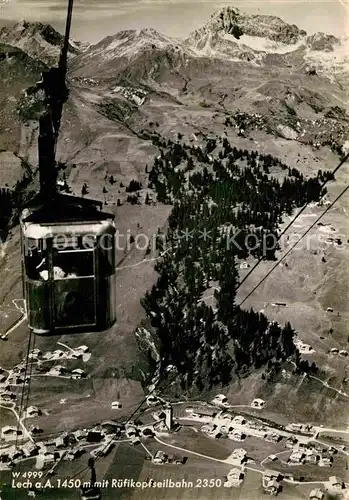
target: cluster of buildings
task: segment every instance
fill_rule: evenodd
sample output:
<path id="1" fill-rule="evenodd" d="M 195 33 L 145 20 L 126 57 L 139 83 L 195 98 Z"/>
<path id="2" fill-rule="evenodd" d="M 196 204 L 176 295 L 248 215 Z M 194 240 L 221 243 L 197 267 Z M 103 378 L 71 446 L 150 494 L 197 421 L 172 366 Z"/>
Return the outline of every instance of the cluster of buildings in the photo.
<path id="1" fill-rule="evenodd" d="M 240 442 L 245 440 L 248 435 L 239 429 L 234 427 L 234 425 L 240 426 L 245 424 L 245 420 L 242 416 L 238 416 L 230 419 L 225 419 L 223 423 L 220 425 L 212 422 L 205 424 L 201 427 L 201 431 L 205 433 L 211 437 L 218 438 L 224 435 L 230 439 Z"/>
<path id="2" fill-rule="evenodd" d="M 0 448 L 0 470 L 5 470 L 12 466 L 17 462 L 27 458 L 34 457 L 39 454 L 39 446 L 29 441 L 19 446 L 12 445 Z"/>
<path id="3" fill-rule="evenodd" d="M 314 433 L 314 428 L 311 424 L 294 423 L 287 425 L 285 428 L 287 431 L 300 433 L 304 434 L 308 434 L 310 435 Z"/>
<path id="4" fill-rule="evenodd" d="M 29 359 L 39 362 L 46 361 L 55 361 L 61 359 L 83 359 L 84 355 L 88 355 L 90 351 L 88 346 L 84 345 L 64 351 L 58 349 L 52 352 L 48 352 L 44 354 L 41 350 L 36 348 L 32 350 L 29 354 Z"/>
<path id="5" fill-rule="evenodd" d="M 333 463 L 333 457 L 337 452 L 336 448 L 331 447 L 323 446 L 319 444 L 312 444 L 298 443 L 293 449 L 288 461 L 290 465 L 304 464 L 317 465 L 321 467 L 331 467 Z"/>
<path id="6" fill-rule="evenodd" d="M 45 367 L 45 362 L 50 362 L 65 359 L 81 359 L 86 361 L 90 355 L 88 346 L 83 345 L 67 351 L 57 350 L 53 352 L 42 353 L 41 349 L 35 348 L 29 353 L 28 357 L 30 363 L 35 363 L 35 369 L 37 373 L 44 374 L 51 376 L 63 377 L 75 379 L 80 379 L 87 376 L 82 369 L 78 368 L 71 371 L 67 370 L 64 366 L 60 365 L 49 367 Z M 31 377 L 27 375 L 26 362 L 26 358 L 21 363 L 16 366 L 6 374 L 4 369 L 0 368 L 0 402 L 13 402 L 17 397 L 10 392 L 10 386 L 22 386 L 29 383 Z"/>
<path id="7" fill-rule="evenodd" d="M 165 404 L 163 408 L 152 412 L 148 423 L 137 424 L 133 422 L 128 422 L 123 425 L 110 421 L 88 429 L 80 429 L 73 432 L 65 432 L 56 437 L 41 442 L 33 443 L 31 437 L 31 441 L 11 447 L 9 442 L 16 441 L 19 437 L 23 440 L 23 431 L 13 426 L 6 426 L 1 429 L 1 439 L 10 445 L 0 450 L 0 463 L 6 468 L 10 467 L 27 457 L 36 457 L 37 462 L 36 467 L 40 469 L 51 463 L 55 463 L 58 459 L 73 461 L 82 455 L 88 447 L 92 456 L 106 456 L 113 448 L 117 439 L 122 438 L 128 439 L 133 446 L 140 443 L 141 439 L 179 429 L 178 424 L 173 421 L 173 407 L 169 404 Z M 26 411 L 26 418 L 39 416 L 42 412 L 35 406 L 29 406 Z M 177 459 L 166 458 L 162 453 L 158 453 L 154 463 L 160 462 L 183 463 Z M 33 425 L 30 430 L 31 436 L 39 434 L 41 430 Z"/>
<path id="8" fill-rule="evenodd" d="M 135 445 L 140 443 L 141 438 L 150 437 L 159 434 L 168 434 L 169 431 L 178 430 L 180 426 L 174 422 L 173 415 L 173 409 L 170 404 L 166 404 L 162 409 L 152 412 L 152 421 L 142 424 L 136 424 L 133 422 L 126 423 L 125 428 L 126 437 L 130 440 L 131 444 Z"/>
<path id="9" fill-rule="evenodd" d="M 244 416 L 240 415 L 233 416 L 225 410 L 218 412 L 214 412 L 214 410 L 206 409 L 201 410 L 187 409 L 186 412 L 188 416 L 186 418 L 198 421 L 204 423 L 200 430 L 210 437 L 219 438 L 223 436 L 238 442 L 243 441 L 251 435 L 272 443 L 279 443 L 286 433 L 278 432 L 269 427 L 252 420 L 247 420 Z M 289 444 L 293 446 L 298 440 Z"/>
<path id="10" fill-rule="evenodd" d="M 165 451 L 159 450 L 153 455 L 152 460 L 153 464 L 161 465 L 166 464 L 166 463 L 179 465 L 184 463 L 187 460 L 185 459 L 174 456 L 172 456 L 168 455 Z"/>
<path id="11" fill-rule="evenodd" d="M 228 408 L 232 406 L 228 401 L 227 397 L 223 394 L 219 394 L 215 396 L 211 402 L 211 404 L 224 408 Z M 263 399 L 257 398 L 251 402 L 251 407 L 254 408 L 260 409 L 264 408 L 266 402 Z"/>
<path id="12" fill-rule="evenodd" d="M 344 350 L 340 350 L 337 348 L 333 348 L 330 350 L 330 354 L 337 355 L 339 355 L 343 357 L 347 357 L 349 353 L 347 352 L 349 351 Z"/>
<path id="13" fill-rule="evenodd" d="M 61 365 L 55 365 L 45 373 L 49 376 L 63 377 L 75 379 L 80 379 L 86 377 L 86 376 L 85 372 L 81 369 L 80 368 L 72 370 L 73 371 L 68 371 L 67 368 Z"/>
<path id="14" fill-rule="evenodd" d="M 326 488 L 329 494 L 331 495 L 335 495 L 342 492 L 343 489 L 345 489 L 345 485 L 343 481 L 339 478 L 336 476 L 331 476 L 327 482 L 326 483 Z M 309 497 L 310 500 L 325 500 L 327 497 L 323 489 L 319 488 L 315 488 L 310 492 Z M 338 498 L 337 495 L 336 498 Z"/>

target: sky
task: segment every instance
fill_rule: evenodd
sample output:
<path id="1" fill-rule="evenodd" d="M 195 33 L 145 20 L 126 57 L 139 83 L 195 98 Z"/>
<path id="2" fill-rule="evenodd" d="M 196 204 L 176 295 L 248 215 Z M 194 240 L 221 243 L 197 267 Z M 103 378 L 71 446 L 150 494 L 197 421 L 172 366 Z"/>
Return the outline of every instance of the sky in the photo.
<path id="1" fill-rule="evenodd" d="M 113 34 L 121 30 L 151 27 L 167 35 L 175 37 L 185 37 L 192 31 L 204 24 L 215 10 L 225 6 L 235 6 L 248 13 L 253 13 L 277 15 L 289 23 L 297 25 L 311 34 L 317 31 L 321 31 L 340 36 L 349 35 L 349 0 L 233 0 L 226 2 L 211 0 L 88 0 L 75 0 L 72 29 L 72 37 L 79 40 L 95 43 L 105 36 Z M 23 19 L 48 23 L 63 33 L 64 28 L 67 0 L 0 0 L 0 19 L 2 23 Z"/>

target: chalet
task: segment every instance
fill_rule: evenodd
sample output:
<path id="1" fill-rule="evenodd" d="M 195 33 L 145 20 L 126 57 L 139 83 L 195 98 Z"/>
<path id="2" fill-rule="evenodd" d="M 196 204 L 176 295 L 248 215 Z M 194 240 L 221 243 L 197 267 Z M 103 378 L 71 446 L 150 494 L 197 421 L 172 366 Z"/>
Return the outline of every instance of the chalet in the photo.
<path id="1" fill-rule="evenodd" d="M 214 431 L 217 427 L 215 424 L 211 423 L 212 424 L 206 424 L 201 427 L 201 431 L 207 433 L 213 433 Z"/>
<path id="2" fill-rule="evenodd" d="M 28 357 L 31 358 L 37 358 L 42 356 L 42 351 L 40 349 L 36 348 L 34 348 L 30 353 Z"/>
<path id="3" fill-rule="evenodd" d="M 151 394 L 147 396 L 146 401 L 148 405 L 148 406 L 152 406 L 157 405 L 159 401 L 158 398 Z"/>
<path id="4" fill-rule="evenodd" d="M 215 396 L 212 401 L 212 404 L 225 405 L 227 402 L 227 398 L 226 396 L 222 394 L 219 394 Z"/>
<path id="5" fill-rule="evenodd" d="M 135 426 L 131 425 L 127 425 L 125 431 L 127 437 L 130 438 L 133 436 L 137 434 L 137 428 Z"/>
<path id="6" fill-rule="evenodd" d="M 333 457 L 323 456 L 322 458 L 321 456 L 318 463 L 319 467 L 331 467 L 333 462 Z"/>
<path id="7" fill-rule="evenodd" d="M 26 370 L 25 366 L 19 365 L 15 367 L 14 367 L 12 371 L 12 372 L 17 374 L 20 373 L 25 373 L 26 371 Z"/>
<path id="8" fill-rule="evenodd" d="M 8 458 L 11 462 L 18 460 L 23 458 L 23 451 L 14 447 L 13 446 L 9 453 Z"/>
<path id="9" fill-rule="evenodd" d="M 154 412 L 153 411 L 152 415 L 154 419 L 154 420 L 158 421 L 163 420 L 166 418 L 166 413 L 162 410 Z"/>
<path id="10" fill-rule="evenodd" d="M 79 457 L 83 452 L 84 451 L 79 448 L 76 448 L 69 450 L 65 456 L 64 457 L 66 460 L 71 461 L 72 461 Z"/>
<path id="11" fill-rule="evenodd" d="M 302 424 L 298 423 L 293 423 L 286 426 L 286 429 L 293 432 L 301 432 L 302 428 Z"/>
<path id="12" fill-rule="evenodd" d="M 121 424 L 116 424 L 115 422 L 111 421 L 106 421 L 101 424 L 101 428 L 105 436 L 112 434 L 115 436 L 120 436 L 122 428 Z"/>
<path id="13" fill-rule="evenodd" d="M 35 425 L 33 425 L 30 427 L 30 431 L 32 435 L 35 435 L 40 434 L 44 431 L 41 428 Z"/>
<path id="14" fill-rule="evenodd" d="M 74 359 L 82 359 L 83 357 L 83 353 L 81 352 L 75 352 L 75 351 L 71 353 L 71 357 Z"/>
<path id="15" fill-rule="evenodd" d="M 111 403 L 111 408 L 114 409 L 119 409 L 123 406 L 122 405 L 119 401 L 115 401 Z"/>
<path id="16" fill-rule="evenodd" d="M 240 441 L 240 442 L 246 439 L 246 435 L 240 431 L 235 430 L 230 433 L 229 434 L 229 438 L 235 441 Z"/>
<path id="17" fill-rule="evenodd" d="M 263 474 L 263 481 L 267 482 L 273 480 L 280 481 L 282 478 L 281 474 L 277 471 L 270 470 L 266 470 Z"/>
<path id="18" fill-rule="evenodd" d="M 52 358 L 57 359 L 61 358 L 65 356 L 65 352 L 61 350 L 57 350 L 52 353 Z"/>
<path id="19" fill-rule="evenodd" d="M 273 495 L 278 495 L 278 492 L 279 494 L 281 490 L 281 486 L 279 482 L 275 480 L 270 480 L 272 481 L 269 481 L 264 484 L 264 488 L 265 492 L 270 494 Z"/>
<path id="20" fill-rule="evenodd" d="M 337 477 L 335 476 L 331 476 L 329 479 L 328 483 L 329 485 L 329 489 L 335 490 L 339 490 L 343 489 L 343 481 Z"/>
<path id="21" fill-rule="evenodd" d="M 86 438 L 88 434 L 88 431 L 86 429 L 80 430 L 80 429 L 74 432 L 73 433 L 73 434 L 77 441 L 79 441 L 83 439 L 87 439 Z"/>
<path id="22" fill-rule="evenodd" d="M 5 440 L 6 441 L 8 441 L 16 439 L 17 436 L 22 436 L 23 433 L 22 430 L 15 428 L 17 427 L 8 426 L 4 426 L 1 430 L 1 438 Z"/>
<path id="23" fill-rule="evenodd" d="M 323 500 L 324 496 L 325 496 L 322 490 L 318 488 L 313 490 L 312 490 L 309 495 L 309 499 L 312 500 Z"/>
<path id="24" fill-rule="evenodd" d="M 221 436 L 221 432 L 217 425 L 213 424 L 207 424 L 209 425 L 204 425 L 202 428 L 203 432 L 205 432 L 211 437 L 218 438 Z"/>
<path id="25" fill-rule="evenodd" d="M 11 392 L 5 392 L 7 393 L 2 393 L 1 392 L 0 397 L 3 401 L 10 402 L 16 399 L 16 394 L 15 394 Z"/>
<path id="26" fill-rule="evenodd" d="M 292 436 L 288 438 L 287 439 L 285 444 L 287 448 L 292 448 L 297 444 L 298 440 L 293 436 Z"/>
<path id="27" fill-rule="evenodd" d="M 55 443 L 55 447 L 59 449 L 59 448 L 63 448 L 67 446 L 68 446 L 69 442 L 69 437 L 66 433 L 64 434 L 63 434 L 57 438 L 56 437 Z"/>
<path id="28" fill-rule="evenodd" d="M 257 398 L 252 401 L 251 406 L 255 408 L 263 408 L 265 404 L 265 401 L 261 399 Z"/>
<path id="29" fill-rule="evenodd" d="M 89 352 L 89 350 L 90 350 L 88 346 L 84 345 L 80 346 L 73 350 L 76 352 L 81 352 L 85 354 Z"/>
<path id="30" fill-rule="evenodd" d="M 45 453 L 40 454 L 43 460 L 44 464 L 50 463 L 54 462 L 58 457 L 59 459 L 59 454 L 48 451 L 43 452 Z"/>
<path id="31" fill-rule="evenodd" d="M 167 462 L 168 456 L 164 451 L 158 450 L 153 457 L 152 462 L 155 464 L 163 464 Z"/>
<path id="32" fill-rule="evenodd" d="M 247 269 L 251 266 L 246 262 L 242 262 L 240 265 L 240 269 Z"/>
<path id="33" fill-rule="evenodd" d="M 239 448 L 241 449 L 235 449 L 232 453 L 229 458 L 230 463 L 234 464 L 235 465 L 240 465 L 247 461 L 247 452 L 243 449 Z"/>
<path id="34" fill-rule="evenodd" d="M 37 445 L 36 444 L 29 441 L 26 443 L 21 447 L 23 452 L 26 457 L 36 456 L 39 452 L 39 449 Z"/>
<path id="35" fill-rule="evenodd" d="M 66 370 L 65 367 L 61 366 L 62 365 L 59 365 L 52 367 L 48 373 L 53 376 L 60 376 L 64 374 Z"/>
<path id="36" fill-rule="evenodd" d="M 79 369 L 74 369 L 71 374 L 71 377 L 75 379 L 80 379 L 86 376 L 83 370 L 78 368 Z"/>
<path id="37" fill-rule="evenodd" d="M 277 443 L 281 440 L 281 436 L 280 435 L 276 433 L 271 433 L 271 432 L 264 435 L 264 439 L 268 442 Z"/>
<path id="38" fill-rule="evenodd" d="M 313 452 L 314 453 L 308 454 L 306 454 L 305 459 L 305 463 L 313 465 L 316 465 L 318 462 L 319 458 L 317 454 Z"/>
<path id="39" fill-rule="evenodd" d="M 187 411 L 188 417 L 191 418 L 198 419 L 204 421 L 209 422 L 217 415 L 217 411 L 206 409 L 208 410 L 200 410 L 202 409 L 198 410 Z"/>
<path id="40" fill-rule="evenodd" d="M 135 435 L 132 435 L 131 438 L 131 444 L 135 446 L 136 445 L 140 443 L 141 442 L 139 437 Z"/>
<path id="41" fill-rule="evenodd" d="M 233 423 L 237 425 L 244 425 L 246 422 L 245 418 L 243 416 L 239 415 L 238 415 L 233 418 Z"/>
<path id="42" fill-rule="evenodd" d="M 41 413 L 41 411 L 35 406 L 29 406 L 27 409 L 26 413 L 27 417 L 29 417 L 30 418 L 39 416 Z"/>
<path id="43" fill-rule="evenodd" d="M 289 462 L 296 463 L 303 463 L 304 455 L 304 453 L 303 452 L 299 450 L 296 450 L 290 455 Z"/>
<path id="44" fill-rule="evenodd" d="M 244 474 L 241 469 L 237 468 L 232 468 L 229 472 L 227 476 L 227 480 L 224 484 L 225 487 L 239 487 L 242 483 L 244 478 Z"/>

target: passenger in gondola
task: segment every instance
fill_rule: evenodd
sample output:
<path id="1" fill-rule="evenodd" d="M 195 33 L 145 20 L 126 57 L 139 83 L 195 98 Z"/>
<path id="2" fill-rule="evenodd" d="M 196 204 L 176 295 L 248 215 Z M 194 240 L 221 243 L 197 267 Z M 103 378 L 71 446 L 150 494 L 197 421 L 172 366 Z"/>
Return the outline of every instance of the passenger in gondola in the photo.
<path id="1" fill-rule="evenodd" d="M 43 280 L 47 281 L 49 277 L 48 267 L 47 256 L 45 256 L 36 268 L 38 271 L 40 276 Z M 53 269 L 54 279 L 60 279 L 65 278 L 67 274 L 62 268 L 58 266 L 54 266 Z"/>

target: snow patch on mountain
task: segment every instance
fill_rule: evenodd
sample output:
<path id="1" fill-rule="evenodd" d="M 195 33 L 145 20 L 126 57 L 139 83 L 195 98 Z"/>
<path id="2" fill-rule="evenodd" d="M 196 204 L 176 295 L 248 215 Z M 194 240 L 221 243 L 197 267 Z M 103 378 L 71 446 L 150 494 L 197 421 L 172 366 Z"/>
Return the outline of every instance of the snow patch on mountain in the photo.
<path id="1" fill-rule="evenodd" d="M 305 40 L 302 38 L 295 44 L 288 44 L 286 43 L 273 41 L 269 39 L 255 36 L 247 35 L 243 35 L 237 40 L 231 35 L 225 34 L 223 39 L 236 42 L 239 46 L 247 46 L 255 51 L 259 51 L 277 54 L 285 54 L 293 51 L 298 49 L 303 45 Z"/>

